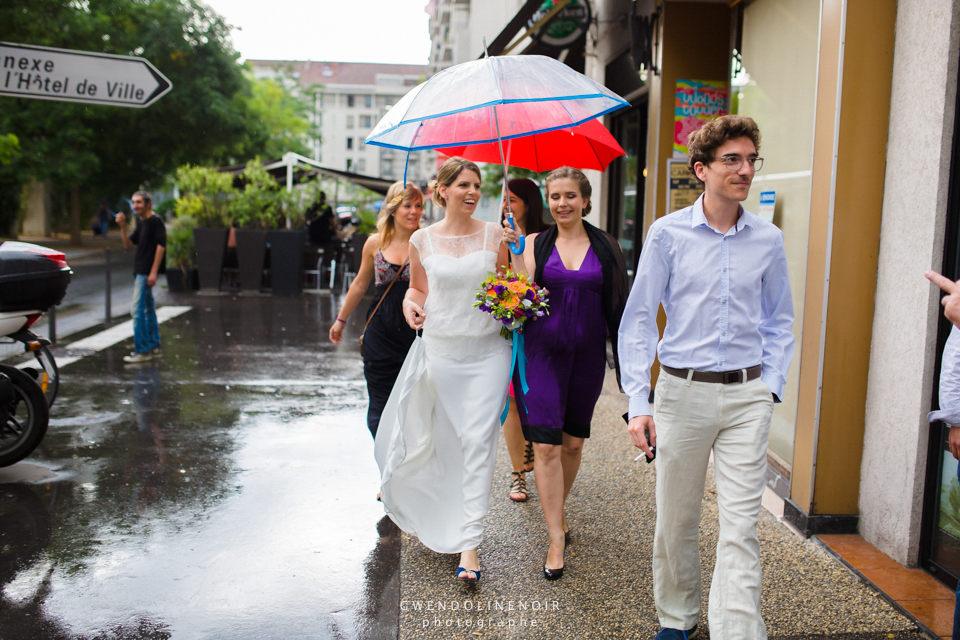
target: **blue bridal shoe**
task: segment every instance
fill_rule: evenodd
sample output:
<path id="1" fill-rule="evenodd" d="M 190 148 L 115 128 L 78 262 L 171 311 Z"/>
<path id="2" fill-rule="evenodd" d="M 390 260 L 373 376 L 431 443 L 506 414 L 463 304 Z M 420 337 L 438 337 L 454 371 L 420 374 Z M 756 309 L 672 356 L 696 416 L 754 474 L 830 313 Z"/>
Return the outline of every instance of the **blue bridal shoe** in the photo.
<path id="1" fill-rule="evenodd" d="M 699 637 L 699 636 L 696 624 L 694 627 L 686 631 L 677 629 L 664 628 L 655 636 L 654 640 L 694 640 Z"/>
<path id="2" fill-rule="evenodd" d="M 481 570 L 472 570 L 466 569 L 462 567 L 457 568 L 456 578 L 464 582 L 469 582 L 474 583 L 478 582 L 481 576 Z M 475 575 L 475 577 L 468 577 L 471 573 Z"/>

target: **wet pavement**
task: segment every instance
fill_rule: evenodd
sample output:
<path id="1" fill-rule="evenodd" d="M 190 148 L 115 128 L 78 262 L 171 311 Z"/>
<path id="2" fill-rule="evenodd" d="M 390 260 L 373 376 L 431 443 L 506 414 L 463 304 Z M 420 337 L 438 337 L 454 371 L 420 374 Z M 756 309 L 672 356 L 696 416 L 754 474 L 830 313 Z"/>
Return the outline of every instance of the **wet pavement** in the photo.
<path id="1" fill-rule="evenodd" d="M 37 452 L 19 464 L 0 469 L 0 635 L 1 639 L 104 638 L 395 638 L 397 634 L 399 536 L 375 499 L 379 480 L 365 420 L 366 393 L 355 339 L 331 346 L 323 330 L 333 318 L 330 296 L 307 295 L 293 299 L 184 296 L 193 309 L 162 324 L 163 361 L 137 366 L 123 365 L 121 357 L 132 348 L 132 338 L 64 367 L 59 396 L 46 437 Z"/>
<path id="2" fill-rule="evenodd" d="M 57 349 L 58 358 L 80 357 L 62 370 L 61 389 L 46 438 L 30 459 L 0 470 L 0 639 L 261 639 L 638 638 L 648 640 L 657 632 L 651 577 L 655 465 L 636 464 L 620 418 L 626 402 L 608 375 L 568 511 L 572 534 L 563 580 L 547 583 L 540 574 L 547 540 L 533 475 L 528 477 L 531 501 L 519 505 L 508 500 L 509 460 L 501 440 L 486 537 L 480 549 L 483 578 L 476 588 L 455 581 L 456 556 L 435 554 L 395 528 L 376 501 L 378 474 L 365 421 L 366 392 L 355 341 L 363 325 L 351 324 L 340 347 L 326 341 L 336 301 L 328 295 L 305 294 L 297 298 L 157 294 L 161 302 L 193 307 L 161 324 L 164 360 L 135 367 L 121 363 L 132 338 L 98 350 Z M 759 525 L 764 568 L 763 609 L 771 640 L 925 638 L 924 632 L 813 540 L 801 540 L 766 510 Z M 704 598 L 709 584 L 717 536 L 715 488 L 707 482 L 701 531 Z"/>

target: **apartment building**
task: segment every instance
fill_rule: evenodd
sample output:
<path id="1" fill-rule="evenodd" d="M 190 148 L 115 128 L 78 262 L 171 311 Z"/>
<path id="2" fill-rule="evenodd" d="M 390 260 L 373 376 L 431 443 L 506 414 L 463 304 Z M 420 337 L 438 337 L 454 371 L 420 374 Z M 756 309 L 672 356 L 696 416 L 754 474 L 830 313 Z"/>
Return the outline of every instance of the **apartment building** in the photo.
<path id="1" fill-rule="evenodd" d="M 314 89 L 314 122 L 319 124 L 320 138 L 312 141 L 312 157 L 329 168 L 388 179 L 402 180 L 407 156 L 402 152 L 364 144 L 364 140 L 383 115 L 411 89 L 426 79 L 429 67 L 422 65 L 312 61 L 249 60 L 256 77 L 290 77 L 304 90 Z M 407 180 L 419 183 L 429 180 L 435 171 L 436 155 L 435 151 L 423 151 L 410 154 L 407 170 Z"/>

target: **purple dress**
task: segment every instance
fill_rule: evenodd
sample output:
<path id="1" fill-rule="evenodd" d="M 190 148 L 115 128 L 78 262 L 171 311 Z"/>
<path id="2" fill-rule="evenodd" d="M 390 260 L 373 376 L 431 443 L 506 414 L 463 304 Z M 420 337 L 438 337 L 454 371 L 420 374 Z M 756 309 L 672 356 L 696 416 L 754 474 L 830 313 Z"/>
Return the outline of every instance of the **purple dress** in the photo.
<path id="1" fill-rule="evenodd" d="M 528 441 L 561 445 L 563 432 L 582 438 L 589 437 L 593 412 L 602 388 L 606 362 L 606 329 L 602 300 L 603 277 L 601 263 L 590 247 L 580 268 L 577 272 L 566 269 L 555 247 L 544 267 L 541 285 L 549 290 L 549 315 L 528 322 L 524 332 L 528 394 L 522 394 L 518 372 L 514 372 L 514 391 L 524 436 Z"/>

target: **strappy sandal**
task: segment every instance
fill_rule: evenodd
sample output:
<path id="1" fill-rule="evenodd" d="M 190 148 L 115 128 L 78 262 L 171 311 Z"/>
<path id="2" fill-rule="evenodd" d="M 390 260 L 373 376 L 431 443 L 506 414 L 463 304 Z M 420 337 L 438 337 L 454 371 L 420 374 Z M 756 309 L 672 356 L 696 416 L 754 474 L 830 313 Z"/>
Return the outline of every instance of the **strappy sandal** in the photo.
<path id="1" fill-rule="evenodd" d="M 462 582 L 475 583 L 479 582 L 481 575 L 481 570 L 474 570 L 466 569 L 462 567 L 457 567 L 456 578 Z M 473 577 L 472 577 L 468 574 L 473 574 Z"/>
<path id="2" fill-rule="evenodd" d="M 532 442 L 527 442 L 524 455 L 524 470 L 528 472 L 532 471 L 534 467 L 534 451 Z"/>
<path id="3" fill-rule="evenodd" d="M 514 477 L 512 482 L 509 495 L 510 499 L 516 502 L 526 502 L 528 499 L 528 493 L 525 482 L 525 477 L 524 472 L 511 472 Z M 516 494 L 520 494 L 523 498 L 517 498 L 513 496 Z"/>

